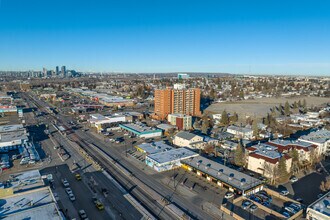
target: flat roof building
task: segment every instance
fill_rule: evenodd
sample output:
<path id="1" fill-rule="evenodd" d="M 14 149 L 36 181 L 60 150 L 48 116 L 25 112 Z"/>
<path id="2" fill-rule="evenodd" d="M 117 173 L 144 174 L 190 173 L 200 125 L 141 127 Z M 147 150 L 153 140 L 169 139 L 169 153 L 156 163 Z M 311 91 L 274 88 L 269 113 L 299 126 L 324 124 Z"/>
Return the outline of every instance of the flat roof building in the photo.
<path id="1" fill-rule="evenodd" d="M 180 130 L 188 130 L 192 129 L 192 116 L 183 114 L 175 113 L 177 114 L 169 114 L 167 117 L 168 121 L 171 125 L 175 125 Z"/>
<path id="2" fill-rule="evenodd" d="M 8 196 L 6 196 L 1 198 L 1 209 L 4 211 L 0 211 L 0 218 L 3 219 L 20 220 L 24 219 L 35 220 L 43 219 L 52 220 L 65 220 L 64 214 L 60 212 L 57 204 L 53 194 L 49 187 L 45 187 L 18 193 Z"/>
<path id="3" fill-rule="evenodd" d="M 146 125 L 142 123 L 132 123 L 128 124 L 121 124 L 119 125 L 120 127 L 121 128 L 128 131 L 141 138 L 149 138 L 160 137 L 162 134 L 162 130 L 153 128 Z"/>
<path id="4" fill-rule="evenodd" d="M 158 172 L 165 171 L 177 168 L 181 166 L 181 160 L 188 159 L 188 158 L 197 157 L 199 154 L 185 148 L 177 148 L 179 149 L 174 149 L 167 151 L 162 152 L 148 155 L 145 160 L 147 165 L 151 167 Z"/>
<path id="5" fill-rule="evenodd" d="M 162 141 L 156 141 L 158 142 L 147 143 L 143 143 L 136 146 L 135 146 L 137 150 L 148 155 L 162 152 L 171 150 L 175 149 L 173 147 L 167 144 L 166 144 Z"/>
<path id="6" fill-rule="evenodd" d="M 314 131 L 307 135 L 301 136 L 299 139 L 299 140 L 313 144 L 317 145 L 319 154 L 324 154 L 329 155 L 330 153 L 330 131 L 325 129 L 320 130 Z"/>
<path id="7" fill-rule="evenodd" d="M 226 188 L 235 193 L 245 195 L 254 193 L 262 189 L 263 185 L 261 181 L 255 178 L 228 167 L 216 162 L 201 156 L 197 156 L 199 157 L 195 157 L 188 159 L 182 160 L 182 167 L 197 174 L 197 175 L 205 177 L 209 181 L 213 182 L 222 187 Z"/>
<path id="8" fill-rule="evenodd" d="M 329 220 L 330 218 L 330 192 L 329 192 L 311 204 L 307 207 L 306 215 L 306 219 L 311 220 Z"/>

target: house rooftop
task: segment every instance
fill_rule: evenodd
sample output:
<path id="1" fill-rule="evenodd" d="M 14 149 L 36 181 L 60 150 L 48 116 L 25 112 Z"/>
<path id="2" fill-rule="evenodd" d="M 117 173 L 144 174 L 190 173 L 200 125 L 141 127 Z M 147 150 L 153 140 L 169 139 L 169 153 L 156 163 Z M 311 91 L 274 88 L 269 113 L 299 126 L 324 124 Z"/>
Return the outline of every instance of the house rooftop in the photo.
<path id="1" fill-rule="evenodd" d="M 178 133 L 177 132 L 176 136 L 181 138 L 183 139 L 190 140 L 194 138 L 195 136 L 199 136 L 198 135 L 191 133 L 183 131 L 182 131 Z"/>

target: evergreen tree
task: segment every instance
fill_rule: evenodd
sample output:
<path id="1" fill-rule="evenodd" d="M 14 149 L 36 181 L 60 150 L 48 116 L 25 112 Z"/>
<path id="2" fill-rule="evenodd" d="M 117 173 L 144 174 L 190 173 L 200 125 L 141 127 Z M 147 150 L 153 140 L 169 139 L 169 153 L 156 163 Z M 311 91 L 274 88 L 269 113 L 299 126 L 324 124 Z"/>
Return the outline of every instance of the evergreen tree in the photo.
<path id="1" fill-rule="evenodd" d="M 244 99 L 244 92 L 241 90 L 239 94 L 239 98 Z"/>
<path id="2" fill-rule="evenodd" d="M 287 100 L 285 104 L 284 111 L 286 116 L 290 115 L 290 106 Z"/>
<path id="3" fill-rule="evenodd" d="M 299 100 L 298 103 L 298 107 L 302 107 L 301 100 Z"/>
<path id="4" fill-rule="evenodd" d="M 257 120 L 254 120 L 252 125 L 253 135 L 255 138 L 258 138 L 259 134 L 259 130 L 257 122 Z"/>
<path id="5" fill-rule="evenodd" d="M 224 125 L 228 125 L 229 123 L 229 118 L 227 112 L 224 110 L 222 113 L 221 119 L 221 123 Z"/>
<path id="6" fill-rule="evenodd" d="M 241 144 L 239 143 L 237 146 L 236 151 L 235 149 L 234 161 L 237 166 L 243 166 L 245 163 L 245 157 L 244 150 Z"/>
<path id="7" fill-rule="evenodd" d="M 305 99 L 303 99 L 303 102 L 302 107 L 306 108 L 307 107 L 307 103 Z"/>
<path id="8" fill-rule="evenodd" d="M 235 111 L 234 114 L 232 118 L 233 122 L 237 122 L 238 120 L 238 115 Z"/>
<path id="9" fill-rule="evenodd" d="M 207 134 L 208 133 L 209 125 L 210 125 L 209 121 L 207 117 L 203 117 L 202 122 L 202 128 L 201 129 L 203 134 Z"/>
<path id="10" fill-rule="evenodd" d="M 279 161 L 278 166 L 278 172 L 280 181 L 281 181 L 285 180 L 288 176 L 287 168 L 286 164 L 286 160 L 284 156 L 282 156 Z"/>

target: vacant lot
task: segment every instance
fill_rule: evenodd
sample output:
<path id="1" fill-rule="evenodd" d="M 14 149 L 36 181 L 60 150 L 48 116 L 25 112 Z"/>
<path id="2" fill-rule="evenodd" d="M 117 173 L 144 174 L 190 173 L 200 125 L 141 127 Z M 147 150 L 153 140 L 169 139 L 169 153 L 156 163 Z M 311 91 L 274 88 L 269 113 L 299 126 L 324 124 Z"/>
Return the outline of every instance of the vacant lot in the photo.
<path id="1" fill-rule="evenodd" d="M 245 116 L 250 116 L 260 118 L 265 116 L 270 110 L 273 106 L 277 106 L 280 104 L 284 104 L 287 100 L 291 105 L 295 101 L 297 101 L 305 99 L 307 103 L 307 106 L 317 106 L 326 103 L 330 103 L 329 98 L 317 97 L 299 96 L 301 97 L 283 98 L 285 97 L 277 98 L 264 98 L 252 100 L 248 100 L 232 102 L 215 103 L 208 107 L 205 111 L 205 113 L 222 113 L 223 110 L 225 110 L 229 113 L 237 112 L 240 118 L 241 119 L 247 117 Z"/>

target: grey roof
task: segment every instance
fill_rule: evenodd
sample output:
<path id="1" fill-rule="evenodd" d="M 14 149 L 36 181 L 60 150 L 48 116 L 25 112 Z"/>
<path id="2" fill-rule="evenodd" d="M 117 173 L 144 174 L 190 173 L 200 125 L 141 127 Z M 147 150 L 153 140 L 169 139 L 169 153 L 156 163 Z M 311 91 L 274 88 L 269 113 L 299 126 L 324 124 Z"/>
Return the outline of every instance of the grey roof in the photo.
<path id="1" fill-rule="evenodd" d="M 216 179 L 228 184 L 240 190 L 247 190 L 255 187 L 263 183 L 259 180 L 243 173 L 236 170 L 230 168 L 221 164 L 204 157 L 200 156 L 192 158 L 188 159 L 182 161 L 183 164 L 186 164 L 211 176 Z"/>
<path id="2" fill-rule="evenodd" d="M 278 148 L 274 146 L 268 144 L 260 143 L 262 144 L 253 145 L 252 147 L 256 149 L 254 152 L 255 153 L 272 159 L 276 159 L 281 157 L 281 155 L 278 151 Z"/>
<path id="3" fill-rule="evenodd" d="M 176 149 L 175 149 L 158 153 L 149 155 L 148 154 L 147 158 L 152 160 L 158 163 L 158 164 L 162 164 L 171 162 L 178 161 L 189 158 L 198 156 L 198 154 L 192 151 L 185 148 L 178 148 Z"/>
<path id="4" fill-rule="evenodd" d="M 14 125 L 6 125 L 0 126 L 0 133 L 3 133 L 16 131 L 21 130 L 25 130 L 22 124 L 16 124 Z"/>
<path id="5" fill-rule="evenodd" d="M 171 129 L 175 128 L 175 126 L 167 124 L 160 124 L 156 126 L 158 128 L 164 130 Z"/>
<path id="6" fill-rule="evenodd" d="M 149 154 L 153 154 L 161 152 L 168 151 L 174 149 L 174 148 L 169 145 L 166 144 L 162 141 L 156 141 L 158 142 L 147 143 L 143 143 L 139 145 L 136 146 L 141 149 L 146 152 L 145 153 Z"/>
<path id="7" fill-rule="evenodd" d="M 198 135 L 191 133 L 183 131 L 182 131 L 178 133 L 177 132 L 176 136 L 187 140 L 191 140 L 192 139 L 196 136 L 198 136 Z"/>
<path id="8" fill-rule="evenodd" d="M 304 141 L 296 140 L 288 140 L 274 139 L 276 140 L 271 140 L 268 142 L 283 146 L 292 145 L 294 145 L 304 147 L 309 147 L 313 144 Z"/>
<path id="9" fill-rule="evenodd" d="M 31 190 L 21 193 L 13 194 L 13 195 L 1 198 L 2 201 L 1 208 L 3 211 L 0 212 L 0 218 L 7 218 L 13 220 L 29 219 L 33 220 L 44 219 L 56 220 L 60 220 L 64 219 L 62 215 L 59 211 L 56 203 L 49 187 L 39 188 L 40 189 Z"/>
<path id="10" fill-rule="evenodd" d="M 232 125 L 228 127 L 227 130 L 229 129 L 244 133 L 251 132 L 252 132 L 252 129 L 244 127 L 234 126 L 236 125 Z"/>
<path id="11" fill-rule="evenodd" d="M 321 144 L 326 142 L 330 140 L 330 131 L 323 129 L 325 130 L 320 130 L 312 132 L 307 135 L 302 136 L 298 139 L 312 142 L 319 143 Z"/>
<path id="12" fill-rule="evenodd" d="M 330 219 L 330 207 L 329 209 L 330 201 L 330 192 L 327 193 L 327 194 L 320 198 L 310 205 L 307 207 L 310 209 L 312 209 L 325 215 L 329 217 Z"/>

